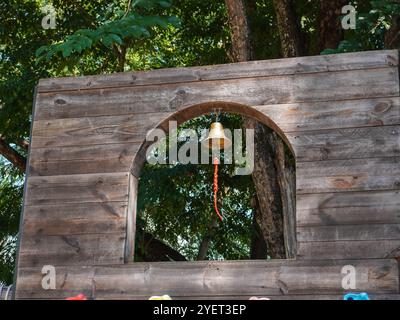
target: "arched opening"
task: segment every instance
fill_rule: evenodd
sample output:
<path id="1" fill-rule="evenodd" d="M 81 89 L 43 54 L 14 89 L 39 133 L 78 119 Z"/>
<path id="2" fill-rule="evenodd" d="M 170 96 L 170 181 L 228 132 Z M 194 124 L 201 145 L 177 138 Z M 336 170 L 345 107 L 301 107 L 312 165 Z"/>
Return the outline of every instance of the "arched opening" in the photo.
<path id="1" fill-rule="evenodd" d="M 190 121 L 198 121 L 202 122 L 203 126 L 208 126 L 212 119 L 206 116 L 218 110 L 225 118 L 222 122 L 232 129 L 232 124 L 228 122 L 233 119 L 243 119 L 239 129 L 253 125 L 259 123 L 264 129 L 263 134 L 271 134 L 272 138 L 281 141 L 287 153 L 292 157 L 294 171 L 294 153 L 292 148 L 285 135 L 275 123 L 265 115 L 254 108 L 236 103 L 218 102 L 210 102 L 189 107 L 175 113 L 160 123 L 155 127 L 167 133 L 170 128 L 170 122 L 176 122 L 177 127 L 189 121 L 190 128 Z M 143 217 L 138 217 L 138 190 L 143 191 L 143 187 L 149 190 L 156 189 L 149 182 L 152 178 L 146 178 L 147 185 L 142 181 L 140 181 L 143 169 L 146 173 L 146 153 L 148 149 L 155 141 L 145 141 L 136 155 L 131 168 L 127 225 L 127 238 L 125 256 L 125 261 L 129 262 L 133 261 L 135 250 L 134 243 L 139 233 L 135 233 L 137 224 L 143 224 Z M 247 181 L 239 188 L 235 186 L 233 180 L 227 183 L 233 191 L 242 195 L 247 194 L 243 198 L 244 206 L 237 205 L 241 200 L 233 201 L 237 209 L 241 206 L 241 216 L 236 216 L 236 219 L 227 219 L 226 222 L 231 224 L 231 228 L 235 223 L 243 225 L 241 229 L 236 230 L 236 236 L 240 230 L 244 230 L 242 237 L 244 242 L 238 245 L 246 247 L 242 251 L 238 250 L 238 252 L 248 252 L 249 246 L 253 246 L 254 234 L 257 222 L 255 210 L 257 206 L 261 207 L 257 199 L 257 192 L 255 193 L 256 203 L 251 199 L 254 195 L 251 194 L 251 190 L 255 191 L 254 185 L 247 183 L 253 179 L 250 172 L 247 177 Z M 291 253 L 284 255 L 277 255 L 281 258 L 294 258 L 295 240 L 295 209 L 294 202 L 290 208 L 282 202 L 279 207 L 279 210 L 292 211 L 286 214 L 286 218 L 282 216 L 282 225 L 277 229 L 281 230 L 270 231 L 276 227 L 269 228 L 268 225 L 265 229 L 270 229 L 269 231 L 258 229 L 258 236 L 262 238 L 264 233 L 269 232 L 281 233 L 283 241 L 293 241 L 290 245 Z M 212 234 L 217 234 L 218 230 L 223 231 L 222 227 L 216 227 L 216 219 L 210 217 L 210 220 L 197 222 L 204 225 L 201 234 L 201 238 L 197 239 L 198 251 L 197 259 L 193 254 L 189 254 L 191 260 L 216 259 L 224 259 L 227 257 L 222 257 L 218 255 L 207 256 L 202 252 L 203 240 Z M 262 247 L 267 244 L 263 241 L 259 242 L 258 255 L 254 256 L 252 252 L 246 256 L 245 254 L 236 254 L 231 250 L 231 254 L 227 254 L 228 259 L 259 259 L 270 258 L 267 252 L 264 256 Z M 140 235 L 141 239 L 149 243 L 153 240 L 152 245 L 154 250 L 160 250 L 167 249 L 168 245 L 164 239 L 151 239 L 151 235 L 141 228 Z M 208 183 L 204 178 L 209 176 L 210 182 L 210 191 L 212 188 L 212 165 L 211 161 L 201 170 L 202 180 L 200 183 L 204 186 Z M 182 254 L 175 250 L 171 250 L 167 259 L 160 260 L 186 260 L 188 255 Z M 277 196 L 283 198 L 291 194 L 295 196 L 295 182 L 288 193 Z M 209 209 L 205 203 L 204 211 L 209 211 L 208 214 L 212 214 L 212 202 L 209 198 Z M 159 181 L 153 180 L 159 183 L 168 182 L 168 177 L 164 180 L 160 177 Z M 222 174 L 225 175 L 231 168 L 222 168 Z M 264 137 L 256 136 L 254 140 L 262 141 Z M 244 123 L 244 119 L 253 119 L 253 122 Z M 268 141 L 264 141 L 264 146 L 268 147 Z M 188 221 L 184 218 L 181 223 L 188 223 Z M 275 151 L 270 149 L 271 157 Z M 233 245 L 233 243 L 225 243 L 224 245 Z M 222 183 L 222 187 L 226 189 L 226 185 Z M 256 143 L 255 149 L 260 148 Z M 139 204 L 142 209 L 144 204 Z M 287 215 L 291 216 L 288 221 Z M 175 167 L 180 165 L 179 161 Z M 191 190 L 187 192 L 194 194 Z M 269 143 L 274 143 L 270 139 Z M 189 174 L 191 170 L 186 170 Z M 268 224 L 268 220 L 263 222 Z M 221 236 L 219 240 L 221 246 Z M 247 246 L 242 244 L 247 242 Z M 252 211 L 247 210 L 251 207 Z M 156 261 L 154 260 L 145 260 L 146 261 Z M 180 240 L 184 242 L 185 238 Z M 268 169 L 267 166 L 264 171 Z M 209 234 L 206 233 L 211 230 Z"/>

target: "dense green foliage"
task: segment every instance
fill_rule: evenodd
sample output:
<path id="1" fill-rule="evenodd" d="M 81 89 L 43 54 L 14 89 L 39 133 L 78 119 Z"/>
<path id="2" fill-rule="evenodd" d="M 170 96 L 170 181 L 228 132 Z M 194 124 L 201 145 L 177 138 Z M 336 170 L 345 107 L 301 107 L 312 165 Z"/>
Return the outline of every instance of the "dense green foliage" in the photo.
<path id="1" fill-rule="evenodd" d="M 144 229 L 155 237 L 164 241 L 184 255 L 188 260 L 196 260 L 200 244 L 204 237 L 211 236 L 213 241 L 207 255 L 207 259 L 242 259 L 249 258 L 252 233 L 252 217 L 250 200 L 254 194 L 254 189 L 250 176 L 234 175 L 235 164 L 223 164 L 219 166 L 219 184 L 221 201 L 219 205 L 224 218 L 223 222 L 218 222 L 214 229 L 213 225 L 218 219 L 213 207 L 212 188 L 214 166 L 210 155 L 209 164 L 197 165 L 188 164 L 164 165 L 146 165 L 143 171 L 139 185 L 138 222 Z M 188 121 L 179 128 L 196 128 L 199 138 L 201 134 L 200 129 L 208 129 L 214 117 L 205 116 Z M 233 129 L 242 128 L 242 117 L 228 114 L 223 114 L 220 119 L 225 128 Z M 185 142 L 181 142 L 178 146 L 179 147 Z M 222 153 L 222 164 L 224 158 Z"/>
<path id="2" fill-rule="evenodd" d="M 95 29 L 88 28 L 75 31 L 72 35 L 68 35 L 62 42 L 40 47 L 36 52 L 38 63 L 43 59 L 50 60 L 55 55 L 60 54 L 64 58 L 70 57 L 73 54 L 87 54 L 87 51 L 96 49 L 103 46 L 103 50 L 117 49 L 117 54 L 121 53 L 121 49 L 117 46 L 129 46 L 133 41 L 151 37 L 151 34 L 154 29 L 165 29 L 171 26 L 177 27 L 179 24 L 177 18 L 173 16 L 152 15 L 140 15 L 140 10 L 151 9 L 157 5 L 166 8 L 171 6 L 170 1 L 140 0 L 136 0 L 131 6 L 127 7 L 126 11 L 119 10 L 109 12 L 110 18 Z"/>
<path id="3" fill-rule="evenodd" d="M 15 258 L 16 235 L 18 231 L 22 197 L 22 189 L 21 184 L 22 178 L 19 172 L 16 171 L 11 164 L 5 162 L 4 160 L 0 159 L 0 175 L 2 179 L 0 182 L 0 190 L 1 194 L 0 199 L 0 276 L 0 282 L 11 283 L 12 281 L 13 269 Z"/>
<path id="4" fill-rule="evenodd" d="M 344 41 L 342 41 L 337 49 L 327 49 L 322 53 L 326 54 L 361 51 L 366 50 L 376 50 L 385 49 L 385 35 L 391 26 L 391 18 L 395 15 L 399 15 L 400 11 L 400 2 L 393 0 L 372 0 L 370 3 L 362 1 L 353 1 L 353 3 L 356 7 L 357 11 L 356 29 L 347 31 Z"/>
<path id="5" fill-rule="evenodd" d="M 40 22 L 45 14 L 40 9 L 50 1 L 40 0 L 9 0 L 0 2 L 0 135 L 22 155 L 26 155 L 26 149 L 21 146 L 21 140 L 29 140 L 29 131 L 34 88 L 39 78 L 108 73 L 125 70 L 142 70 L 178 66 L 204 65 L 229 62 L 228 55 L 231 43 L 226 10 L 223 0 L 176 0 L 172 3 L 168 0 L 139 0 L 135 1 L 97 0 L 55 0 L 51 2 L 57 13 L 57 25 L 55 29 L 43 29 Z M 139 226 L 151 232 L 185 254 L 190 259 L 194 258 L 200 240 L 212 216 L 210 184 L 212 177 L 212 166 L 187 166 L 178 165 L 171 167 L 146 167 L 142 175 L 139 204 L 140 214 Z M 251 215 L 249 211 L 252 188 L 249 178 L 234 177 L 230 175 L 232 167 L 222 167 L 221 178 L 222 189 L 228 188 L 224 195 L 223 206 L 228 218 L 215 235 L 208 258 L 241 258 L 248 256 L 250 233 L 242 231 L 250 229 Z M 11 283 L 22 195 L 23 177 L 10 163 L 0 156 L 0 282 Z M 384 34 L 390 26 L 391 17 L 400 12 L 399 5 L 390 0 L 366 0 L 356 3 L 359 14 L 357 30 L 346 31 L 345 40 L 337 50 L 331 50 L 326 53 L 384 48 Z M 254 5 L 249 17 L 256 60 L 280 57 L 279 37 L 273 5 L 271 0 L 250 1 Z M 318 36 L 318 1 L 296 0 L 296 9 L 301 21 L 307 49 L 310 54 L 316 54 L 316 43 Z M 189 124 L 195 127 L 206 124 L 210 119 L 202 118 Z M 226 117 L 227 126 L 232 126 L 235 118 Z"/>

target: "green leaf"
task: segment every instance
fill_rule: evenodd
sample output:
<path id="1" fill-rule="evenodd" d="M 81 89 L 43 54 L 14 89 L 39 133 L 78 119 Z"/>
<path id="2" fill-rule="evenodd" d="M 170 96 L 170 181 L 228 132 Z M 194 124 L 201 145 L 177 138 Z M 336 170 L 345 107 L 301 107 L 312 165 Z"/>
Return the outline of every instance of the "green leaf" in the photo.
<path id="1" fill-rule="evenodd" d="M 50 51 L 49 49 L 46 55 L 46 60 L 49 61 L 50 61 L 54 54 L 53 50 L 50 49 Z"/>
<path id="2" fill-rule="evenodd" d="M 108 35 L 107 35 L 103 37 L 101 41 L 102 41 L 103 44 L 107 47 L 111 47 L 113 43 L 113 41 L 112 37 L 111 37 Z"/>
<path id="3" fill-rule="evenodd" d="M 172 2 L 170 1 L 159 1 L 159 5 L 165 8 L 167 8 L 171 6 L 172 4 Z"/>
<path id="4" fill-rule="evenodd" d="M 42 56 L 44 52 L 48 50 L 48 46 L 41 46 L 40 48 L 36 50 L 35 55 L 37 57 L 38 57 Z"/>
<path id="5" fill-rule="evenodd" d="M 70 56 L 72 52 L 72 47 L 70 46 L 65 46 L 62 51 L 62 56 L 65 58 Z"/>
<path id="6" fill-rule="evenodd" d="M 82 44 L 82 47 L 86 49 L 86 48 L 90 48 L 91 47 L 93 42 L 91 38 L 84 36 L 80 39 L 80 40 Z"/>
<path id="7" fill-rule="evenodd" d="M 169 23 L 175 27 L 179 27 L 181 26 L 181 22 L 178 17 L 175 16 L 171 16 L 167 18 Z"/>
<path id="8" fill-rule="evenodd" d="M 114 42 L 115 42 L 119 44 L 120 45 L 124 44 L 123 43 L 122 39 L 117 35 L 115 34 L 111 34 L 108 36 L 114 40 Z"/>

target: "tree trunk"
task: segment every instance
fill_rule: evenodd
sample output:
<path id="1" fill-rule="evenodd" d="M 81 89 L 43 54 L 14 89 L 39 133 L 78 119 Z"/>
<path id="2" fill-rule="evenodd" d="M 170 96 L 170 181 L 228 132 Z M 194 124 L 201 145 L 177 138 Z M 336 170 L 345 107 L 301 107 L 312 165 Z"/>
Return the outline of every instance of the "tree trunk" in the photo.
<path id="1" fill-rule="evenodd" d="M 340 16 L 342 15 L 341 11 L 343 7 L 350 2 L 347 0 L 321 0 L 320 3 L 319 26 L 319 30 L 318 47 L 320 52 L 326 49 L 336 49 L 341 41 L 343 40 L 344 31 L 341 25 Z"/>
<path id="2" fill-rule="evenodd" d="M 291 164 L 288 155 L 291 153 L 285 149 L 283 141 L 279 138 L 274 145 L 275 153 L 275 164 L 277 171 L 278 184 L 281 191 L 281 201 L 283 213 L 282 218 L 285 250 L 286 254 L 286 258 L 294 258 L 296 254 L 296 230 L 295 185 L 295 169 L 294 158 Z M 278 22 L 278 28 L 281 40 L 282 53 L 285 58 L 299 56 L 305 53 L 305 49 L 301 41 L 301 29 L 291 0 L 274 0 L 274 4 Z M 335 3 L 334 7 L 336 8 L 341 0 L 322 0 L 321 6 L 328 5 L 332 2 Z M 333 24 L 331 15 L 329 25 Z"/>
<path id="3" fill-rule="evenodd" d="M 198 254 L 196 260 L 200 261 L 201 260 L 205 260 L 210 246 L 213 235 L 217 227 L 217 221 L 215 217 L 213 215 L 210 225 L 203 238 L 199 248 Z"/>
<path id="4" fill-rule="evenodd" d="M 272 258 L 295 258 L 296 254 L 296 236 L 295 177 L 295 165 L 293 156 L 281 138 L 271 129 L 253 119 L 246 119 L 244 126 L 248 129 L 255 129 L 254 136 L 259 137 L 255 142 L 254 169 L 252 174 L 252 178 L 257 194 L 257 203 L 253 207 L 255 217 L 260 229 L 267 247 L 268 255 Z"/>
<path id="5" fill-rule="evenodd" d="M 305 50 L 304 45 L 302 38 L 300 26 L 294 7 L 293 0 L 273 0 L 273 2 L 275 9 L 277 20 L 278 29 L 281 41 L 281 48 L 283 57 L 294 57 L 303 55 Z"/>
<path id="6" fill-rule="evenodd" d="M 388 49 L 396 49 L 400 48 L 400 15 L 392 16 L 391 27 L 387 32 L 385 36 L 385 47 Z"/>
<path id="7" fill-rule="evenodd" d="M 283 211 L 280 187 L 278 181 L 279 172 L 276 167 L 277 162 L 275 162 L 276 148 L 280 138 L 269 128 L 252 119 L 246 119 L 245 124 L 246 129 L 255 129 L 254 137 L 260 137 L 254 141 L 255 143 L 254 169 L 252 176 L 256 191 L 260 213 L 255 216 L 266 243 L 268 255 L 272 258 L 282 259 L 286 257 L 286 249 L 284 238 L 284 226 Z"/>
<path id="8" fill-rule="evenodd" d="M 295 218 L 294 205 L 293 199 L 294 189 L 281 193 L 281 188 L 294 188 L 294 175 L 290 176 L 286 168 L 276 168 L 280 165 L 284 165 L 284 162 L 276 162 L 274 158 L 275 153 L 278 148 L 278 143 L 283 143 L 279 137 L 268 128 L 252 119 L 244 119 L 244 128 L 254 128 L 256 137 L 263 137 L 263 139 L 258 138 L 255 142 L 255 169 L 252 175 L 253 182 L 256 190 L 257 198 L 254 202 L 253 209 L 254 218 L 259 229 L 255 226 L 255 231 L 259 230 L 264 239 L 257 238 L 257 231 L 252 240 L 251 258 L 265 258 L 265 247 L 267 247 L 268 255 L 272 258 L 294 257 L 295 248 L 293 243 L 294 235 L 284 235 L 284 231 L 294 233 L 293 222 Z M 249 60 L 252 56 L 251 52 L 250 35 L 246 13 L 242 1 L 226 0 L 228 11 L 232 37 L 233 54 L 231 58 L 232 62 Z M 284 56 L 298 55 L 301 53 L 300 29 L 296 22 L 296 17 L 290 1 L 275 1 L 276 8 L 280 11 L 277 14 L 279 22 Z M 278 176 L 285 173 L 285 177 Z M 285 214 L 289 216 L 284 218 Z M 281 205 L 284 200 L 285 204 Z"/>
<path id="9" fill-rule="evenodd" d="M 257 197 L 256 195 L 252 200 L 253 216 L 253 233 L 251 241 L 250 255 L 250 259 L 267 259 L 267 245 L 264 239 L 263 234 L 257 221 L 260 221 L 261 213 Z"/>
<path id="10" fill-rule="evenodd" d="M 252 59 L 252 54 L 248 23 L 243 0 L 225 0 L 229 18 L 229 22 L 231 33 L 232 48 L 229 56 L 232 62 L 237 62 L 248 61 Z"/>
<path id="11" fill-rule="evenodd" d="M 286 258 L 291 259 L 296 257 L 296 247 L 297 243 L 296 238 L 296 209 L 295 205 L 296 197 L 295 191 L 296 189 L 295 178 L 296 180 L 295 171 L 295 161 L 294 157 L 290 157 L 292 151 L 288 150 L 282 139 L 274 133 L 276 136 L 275 165 L 277 169 L 277 177 L 279 188 L 281 192 L 282 211 L 283 221 L 283 230 Z"/>
<path id="12" fill-rule="evenodd" d="M 15 166 L 18 168 L 21 173 L 25 173 L 26 167 L 26 158 L 21 155 L 13 148 L 6 142 L 4 138 L 0 136 L 0 154 L 3 156 Z"/>

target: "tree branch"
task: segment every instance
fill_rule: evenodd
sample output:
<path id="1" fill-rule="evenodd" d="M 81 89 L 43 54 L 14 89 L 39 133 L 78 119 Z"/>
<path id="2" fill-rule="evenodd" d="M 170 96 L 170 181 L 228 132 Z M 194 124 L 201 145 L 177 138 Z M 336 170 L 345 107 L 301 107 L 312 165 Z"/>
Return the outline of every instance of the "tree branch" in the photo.
<path id="1" fill-rule="evenodd" d="M 119 46 L 114 44 L 113 46 L 113 50 L 116 56 L 117 60 L 117 66 L 116 71 L 119 72 L 123 72 L 124 70 L 126 58 L 126 53 L 127 47 L 124 45 Z"/>
<path id="2" fill-rule="evenodd" d="M 392 18 L 391 27 L 386 33 L 385 38 L 385 47 L 388 49 L 394 49 L 399 47 L 400 45 L 400 15 L 397 15 Z"/>
<path id="3" fill-rule="evenodd" d="M 131 0 L 128 0 L 128 1 L 125 13 L 123 17 L 126 17 L 131 10 Z"/>
<path id="4" fill-rule="evenodd" d="M 21 140 L 15 143 L 19 144 L 17 145 L 19 146 L 26 150 L 27 152 L 29 147 L 29 142 L 25 140 L 21 139 L 23 140 Z"/>
<path id="5" fill-rule="evenodd" d="M 217 219 L 215 215 L 213 215 L 213 216 L 206 232 L 202 239 L 198 253 L 196 260 L 200 261 L 201 260 L 205 260 L 207 255 L 207 253 L 211 244 L 211 241 L 216 228 L 217 228 Z"/>
<path id="6" fill-rule="evenodd" d="M 4 138 L 0 136 L 0 154 L 3 156 L 15 166 L 19 169 L 21 173 L 25 173 L 26 167 L 26 158 L 21 155 L 13 148 L 8 144 Z"/>
<path id="7" fill-rule="evenodd" d="M 139 248 L 144 248 L 143 252 L 140 252 L 139 255 L 144 261 L 185 261 L 186 259 L 184 256 L 163 242 L 153 237 L 150 233 L 144 232 L 143 236 L 139 240 L 138 244 Z"/>

